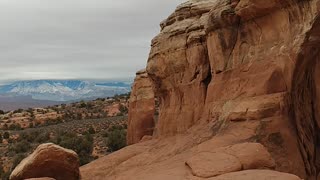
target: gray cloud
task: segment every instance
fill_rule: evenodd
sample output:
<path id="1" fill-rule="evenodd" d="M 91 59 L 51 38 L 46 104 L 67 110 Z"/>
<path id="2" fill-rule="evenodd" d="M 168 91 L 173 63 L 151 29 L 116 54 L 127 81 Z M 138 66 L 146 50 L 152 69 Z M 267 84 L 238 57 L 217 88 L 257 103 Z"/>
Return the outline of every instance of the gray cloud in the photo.
<path id="1" fill-rule="evenodd" d="M 106 0 L 0 0 L 0 7 L 0 81 L 15 79 L 58 79 L 81 78 L 97 78 L 101 79 L 133 77 L 135 72 L 145 66 L 150 47 L 150 41 L 159 31 L 159 25 L 160 21 L 166 18 L 182 0 L 120 0 L 118 1 Z"/>

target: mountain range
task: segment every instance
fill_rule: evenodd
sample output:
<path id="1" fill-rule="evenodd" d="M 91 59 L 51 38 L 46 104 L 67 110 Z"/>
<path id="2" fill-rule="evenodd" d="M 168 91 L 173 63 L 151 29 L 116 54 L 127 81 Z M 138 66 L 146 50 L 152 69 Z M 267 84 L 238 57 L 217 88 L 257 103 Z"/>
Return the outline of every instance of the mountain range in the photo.
<path id="1" fill-rule="evenodd" d="M 131 88 L 131 82 L 114 81 L 100 82 L 102 81 L 97 82 L 89 80 L 31 80 L 29 81 L 19 81 L 4 85 L 0 86 L 0 96 L 9 98 L 10 97 L 23 97 L 28 96 L 35 100 L 55 101 L 59 102 L 68 101 L 72 101 L 88 99 L 92 99 L 100 97 L 109 97 L 113 96 L 117 94 L 121 94 L 129 92 Z"/>

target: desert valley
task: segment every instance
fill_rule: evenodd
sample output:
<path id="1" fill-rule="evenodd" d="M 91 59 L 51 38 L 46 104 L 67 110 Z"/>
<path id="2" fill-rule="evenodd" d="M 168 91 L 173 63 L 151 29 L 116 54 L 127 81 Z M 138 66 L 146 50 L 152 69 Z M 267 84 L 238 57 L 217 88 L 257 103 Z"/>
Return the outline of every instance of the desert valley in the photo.
<path id="1" fill-rule="evenodd" d="M 80 164 L 84 165 L 98 158 L 108 154 L 125 146 L 126 142 L 127 119 L 129 94 L 123 94 L 108 98 L 99 98 L 95 100 L 77 102 L 69 104 L 64 104 L 40 108 L 19 109 L 0 113 L 0 152 L 1 156 L 0 171 L 0 177 L 7 180 L 13 169 L 17 166 L 19 162 L 32 152 L 34 148 L 43 143 L 53 142 L 62 146 L 73 150 L 79 153 Z"/>

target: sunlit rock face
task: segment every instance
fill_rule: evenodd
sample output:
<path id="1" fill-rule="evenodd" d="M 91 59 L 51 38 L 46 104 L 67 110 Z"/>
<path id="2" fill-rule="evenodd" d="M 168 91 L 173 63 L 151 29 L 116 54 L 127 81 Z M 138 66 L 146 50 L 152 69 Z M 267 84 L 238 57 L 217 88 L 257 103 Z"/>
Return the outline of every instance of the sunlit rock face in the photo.
<path id="1" fill-rule="evenodd" d="M 150 55 L 147 64 L 146 75 L 151 81 L 155 96 L 160 102 L 160 112 L 153 136 L 146 141 L 133 145 L 81 168 L 83 178 L 108 176 L 115 179 L 233 179 L 244 179 L 261 175 L 282 179 L 316 179 L 320 170 L 320 135 L 319 130 L 320 114 L 319 59 L 320 25 L 318 0 L 190 0 L 178 6 L 175 12 L 162 22 L 160 34 L 153 39 Z M 227 152 L 234 147 L 243 143 L 256 143 L 261 149 L 254 157 L 243 158 L 255 163 L 255 157 L 268 157 L 261 166 L 251 166 L 247 169 L 234 152 Z M 98 167 L 107 162 L 113 162 L 102 172 Z M 144 127 L 137 129 L 129 124 L 129 131 L 143 131 Z M 216 160 L 222 163 L 213 165 L 216 169 L 206 167 Z M 249 152 L 251 146 L 242 146 L 242 151 Z M 256 170 L 263 168 L 271 169 L 276 171 L 266 171 Z M 131 123 L 140 117 L 131 116 Z M 205 152 L 211 157 L 202 158 Z M 140 108 L 149 107 L 142 104 Z M 132 91 L 137 92 L 139 87 Z M 282 174 L 278 172 L 295 174 Z"/>

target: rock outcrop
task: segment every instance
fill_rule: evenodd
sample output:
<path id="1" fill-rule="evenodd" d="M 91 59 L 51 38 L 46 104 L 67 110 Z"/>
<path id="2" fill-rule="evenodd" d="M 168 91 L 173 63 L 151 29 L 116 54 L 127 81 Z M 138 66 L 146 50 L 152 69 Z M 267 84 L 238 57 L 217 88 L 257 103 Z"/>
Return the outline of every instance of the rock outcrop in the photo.
<path id="1" fill-rule="evenodd" d="M 317 0 L 191 0 L 177 7 L 176 11 L 161 23 L 161 33 L 152 40 L 152 46 L 147 65 L 147 75 L 151 80 L 155 95 L 160 103 L 160 112 L 152 140 L 140 142 L 82 167 L 81 171 L 83 179 L 102 179 L 106 177 L 117 180 L 127 179 L 169 179 L 213 179 L 302 179 L 315 180 L 319 176 L 320 168 L 320 109 L 319 64 L 320 20 L 319 16 L 320 4 Z M 139 122 L 140 117 L 130 114 L 129 131 L 144 132 L 144 127 L 134 125 L 132 122 Z M 140 88 L 134 88 L 132 94 L 134 99 Z M 139 135 L 136 141 L 131 140 L 129 145 L 137 142 L 143 137 Z M 140 109 L 147 107 L 142 103 L 134 107 Z M 134 138 L 133 133 L 128 133 L 128 139 Z"/>
<path id="2" fill-rule="evenodd" d="M 153 132 L 155 124 L 154 118 L 155 110 L 155 97 L 152 82 L 145 70 L 141 70 L 136 73 L 136 77 L 133 85 L 131 95 L 129 101 L 128 125 L 127 138 L 127 144 L 130 145 L 139 142 L 144 136 L 149 135 L 153 135 Z"/>
<path id="3" fill-rule="evenodd" d="M 21 162 L 14 170 L 10 176 L 10 180 L 36 179 L 46 179 L 67 180 L 65 179 L 72 180 L 76 180 L 80 179 L 79 168 L 79 161 L 78 156 L 75 152 L 50 143 L 39 145 L 35 151 Z"/>

